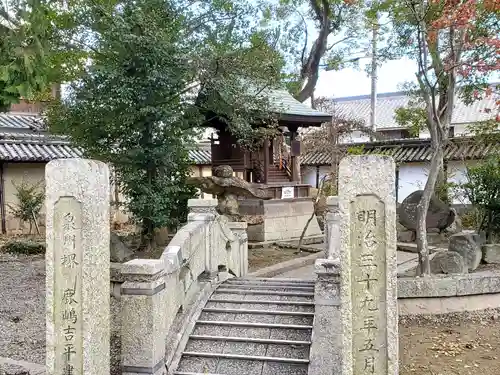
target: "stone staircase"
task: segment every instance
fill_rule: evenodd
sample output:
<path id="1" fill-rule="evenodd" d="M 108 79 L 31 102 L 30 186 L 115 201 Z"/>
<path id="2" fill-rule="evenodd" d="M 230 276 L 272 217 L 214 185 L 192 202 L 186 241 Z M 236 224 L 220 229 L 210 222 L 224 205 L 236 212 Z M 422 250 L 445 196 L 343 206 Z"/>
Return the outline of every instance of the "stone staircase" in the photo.
<path id="1" fill-rule="evenodd" d="M 222 283 L 211 296 L 197 319 L 174 375 L 307 375 L 314 313 L 314 281 L 288 279 L 279 279 L 233 278 Z"/>

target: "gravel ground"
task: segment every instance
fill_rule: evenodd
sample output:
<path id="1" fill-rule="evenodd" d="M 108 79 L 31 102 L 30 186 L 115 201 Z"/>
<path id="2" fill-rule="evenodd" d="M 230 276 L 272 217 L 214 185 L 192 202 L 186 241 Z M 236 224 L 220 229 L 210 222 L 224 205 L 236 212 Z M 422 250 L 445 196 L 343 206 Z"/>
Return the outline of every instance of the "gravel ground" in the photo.
<path id="1" fill-rule="evenodd" d="M 44 256 L 39 255 L 35 256 L 16 255 L 0 253 L 0 356 L 45 365 L 45 263 Z M 119 368 L 120 354 L 120 341 L 118 333 L 120 328 L 119 313 L 119 302 L 111 297 L 111 314 L 113 319 L 111 323 L 112 330 L 111 335 L 111 361 L 112 375 Z"/>
<path id="2" fill-rule="evenodd" d="M 45 264 L 43 256 L 29 256 L 0 253 L 0 311 L 0 356 L 42 364 L 45 364 Z"/>

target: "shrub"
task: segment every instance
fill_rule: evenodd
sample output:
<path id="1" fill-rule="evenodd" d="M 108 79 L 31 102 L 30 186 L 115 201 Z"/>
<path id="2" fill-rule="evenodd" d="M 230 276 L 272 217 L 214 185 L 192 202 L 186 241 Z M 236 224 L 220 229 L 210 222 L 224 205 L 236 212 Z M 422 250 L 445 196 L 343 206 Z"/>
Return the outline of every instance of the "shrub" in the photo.
<path id="1" fill-rule="evenodd" d="M 30 233 L 31 235 L 33 223 L 35 226 L 39 235 L 39 232 L 37 222 L 41 209 L 44 203 L 45 195 L 43 190 L 41 187 L 41 182 L 33 184 L 30 184 L 25 181 L 17 185 L 13 180 L 13 184 L 16 190 L 15 195 L 18 201 L 18 204 L 8 205 L 14 217 L 17 218 L 23 222 L 29 222 L 30 226 Z"/>
<path id="2" fill-rule="evenodd" d="M 44 243 L 37 242 L 30 240 L 11 240 L 2 246 L 2 250 L 8 253 L 19 254 L 32 255 L 41 254 L 45 254 L 46 247 Z"/>
<path id="3" fill-rule="evenodd" d="M 467 168 L 467 182 L 461 186 L 465 195 L 478 213 L 478 218 L 476 227 L 477 231 L 485 233 L 487 242 L 491 243 L 497 237 L 500 230 L 500 155 L 495 155 L 490 157 L 480 164 L 476 166 Z"/>

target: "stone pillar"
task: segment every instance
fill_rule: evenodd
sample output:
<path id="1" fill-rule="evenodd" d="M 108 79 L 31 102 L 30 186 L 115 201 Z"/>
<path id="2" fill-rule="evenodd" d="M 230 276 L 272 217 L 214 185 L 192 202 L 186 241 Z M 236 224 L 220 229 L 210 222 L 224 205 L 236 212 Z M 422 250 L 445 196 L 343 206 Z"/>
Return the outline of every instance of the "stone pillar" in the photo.
<path id="1" fill-rule="evenodd" d="M 325 228 L 325 257 L 328 259 L 338 259 L 340 256 L 340 215 L 338 197 L 336 196 L 327 197 L 327 208 Z"/>
<path id="2" fill-rule="evenodd" d="M 234 273 L 239 272 L 237 276 L 241 277 L 245 276 L 248 272 L 248 241 L 247 228 L 248 224 L 245 222 L 229 222 L 229 227 L 237 238 L 238 254 L 238 258 L 239 268 L 237 271 L 233 269 Z"/>
<path id="3" fill-rule="evenodd" d="M 46 371 L 48 375 L 82 374 L 110 375 L 110 252 L 109 201 L 110 181 L 108 167 L 104 163 L 82 159 L 53 160 L 47 164 L 45 172 L 46 190 L 46 327 Z"/>
<path id="4" fill-rule="evenodd" d="M 340 324 L 341 317 L 340 302 L 340 261 L 337 259 L 318 259 L 315 263 L 315 271 L 317 278 L 315 285 L 314 302 L 315 300 L 315 316 L 313 324 L 312 339 L 312 343 L 310 351 L 310 361 L 308 375 L 336 375 L 340 374 L 340 370 L 342 350 L 342 328 Z"/>
<path id="5" fill-rule="evenodd" d="M 341 301 L 343 336 L 342 375 L 372 374 L 377 375 L 398 375 L 398 331 L 397 286 L 396 230 L 395 174 L 395 164 L 392 158 L 378 155 L 345 157 L 341 162 L 339 169 L 339 198 L 341 218 Z"/>
<path id="6" fill-rule="evenodd" d="M 163 260 L 134 259 L 124 264 L 122 270 L 124 281 L 121 288 L 121 318 L 122 322 L 121 335 L 122 369 L 122 375 L 150 374 L 157 375 L 166 373 L 165 362 L 166 320 L 163 314 L 166 309 L 166 295 L 165 270 Z"/>

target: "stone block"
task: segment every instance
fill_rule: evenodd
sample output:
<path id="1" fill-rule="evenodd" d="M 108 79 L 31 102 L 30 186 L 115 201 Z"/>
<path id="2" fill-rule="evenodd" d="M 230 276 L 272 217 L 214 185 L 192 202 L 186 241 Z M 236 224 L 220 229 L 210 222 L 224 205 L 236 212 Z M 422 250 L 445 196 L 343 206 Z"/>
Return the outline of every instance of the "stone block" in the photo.
<path id="1" fill-rule="evenodd" d="M 439 245 L 446 244 L 448 241 L 446 237 L 443 233 L 427 233 L 427 239 L 428 245 Z"/>
<path id="2" fill-rule="evenodd" d="M 125 281 L 122 285 L 121 296 L 122 329 L 121 333 L 122 345 L 122 374 L 141 374 L 146 373 L 157 374 L 160 369 L 164 370 L 165 342 L 167 334 L 166 329 L 166 320 L 164 316 L 166 304 L 166 283 L 164 271 L 157 272 L 162 268 L 163 262 L 159 260 L 150 260 L 138 259 L 124 264 L 124 273 Z"/>
<path id="3" fill-rule="evenodd" d="M 430 270 L 432 274 L 459 274 L 468 273 L 468 269 L 463 258 L 459 253 L 451 251 L 441 251 L 436 253 L 430 261 Z"/>
<path id="4" fill-rule="evenodd" d="M 408 278 L 400 278 L 398 281 L 398 298 L 418 298 L 441 297 L 451 297 L 457 295 L 457 281 L 452 277 L 447 277 L 445 278 L 437 276 L 430 276 L 432 277 Z"/>
<path id="5" fill-rule="evenodd" d="M 479 236 L 475 233 L 471 232 L 461 232 L 451 236 L 449 240 L 449 251 L 453 251 L 459 253 L 463 257 L 465 261 L 469 271 L 474 271 L 479 266 L 482 256 Z"/>
<path id="6" fill-rule="evenodd" d="M 315 317 L 313 322 L 312 341 L 310 353 L 309 375 L 327 375 L 339 373 L 331 370 L 339 367 L 342 362 L 341 354 L 342 352 L 342 326 L 338 323 L 341 319 L 340 300 L 340 285 L 339 281 L 340 273 L 340 265 L 339 260 L 323 259 L 318 259 L 315 263 L 315 272 L 318 277 L 315 284 L 314 300 L 315 302 Z"/>
<path id="7" fill-rule="evenodd" d="M 333 372 L 345 375 L 356 375 L 369 372 L 378 375 L 398 375 L 398 335 L 396 229 L 395 172 L 395 163 L 391 157 L 376 155 L 368 156 L 350 156 L 343 159 L 339 167 L 339 193 L 341 220 L 340 230 L 341 254 L 341 301 L 343 340 L 341 359 L 341 370 Z M 377 355 L 373 355 L 363 348 L 378 348 Z"/>
<path id="8" fill-rule="evenodd" d="M 482 258 L 485 263 L 492 264 L 500 264 L 500 244 L 487 244 L 482 246 Z"/>
<path id="9" fill-rule="evenodd" d="M 102 375 L 109 375 L 110 371 L 110 219 L 109 201 L 110 181 L 108 166 L 101 162 L 83 159 L 64 159 L 49 162 L 45 169 L 46 192 L 46 240 L 47 244 L 46 259 L 46 329 L 46 362 L 48 374 L 76 373 Z"/>
<path id="10" fill-rule="evenodd" d="M 400 242 L 407 243 L 411 243 L 415 241 L 415 233 L 414 231 L 406 230 L 407 231 L 402 231 L 397 233 L 397 241 Z"/>

